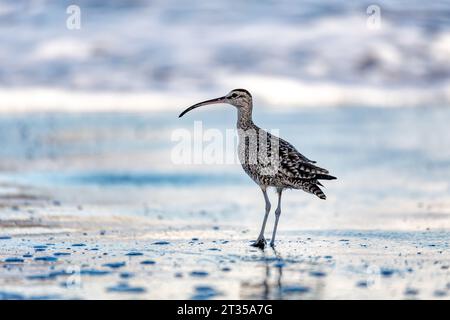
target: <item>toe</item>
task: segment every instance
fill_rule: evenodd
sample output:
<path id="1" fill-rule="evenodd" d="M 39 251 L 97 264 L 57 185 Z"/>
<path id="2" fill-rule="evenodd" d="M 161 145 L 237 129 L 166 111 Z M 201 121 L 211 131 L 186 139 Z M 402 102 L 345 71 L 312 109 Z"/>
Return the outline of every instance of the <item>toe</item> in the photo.
<path id="1" fill-rule="evenodd" d="M 255 241 L 252 245 L 254 247 L 261 248 L 259 249 L 264 249 L 264 248 L 266 244 L 266 242 L 264 238 L 260 239 L 259 239 Z"/>

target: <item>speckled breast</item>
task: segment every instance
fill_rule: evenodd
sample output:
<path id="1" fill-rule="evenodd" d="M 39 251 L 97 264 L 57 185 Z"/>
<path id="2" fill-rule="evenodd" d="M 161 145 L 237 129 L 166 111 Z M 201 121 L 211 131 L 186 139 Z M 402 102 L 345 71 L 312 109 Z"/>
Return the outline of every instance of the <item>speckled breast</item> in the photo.
<path id="1" fill-rule="evenodd" d="M 272 186 L 281 186 L 281 183 L 279 175 L 279 164 L 278 157 L 271 154 L 271 149 L 262 144 L 258 144 L 258 140 L 252 141 L 251 137 L 240 136 L 238 150 L 239 160 L 245 172 L 259 185 Z M 262 143 L 266 143 L 264 139 L 260 139 Z"/>

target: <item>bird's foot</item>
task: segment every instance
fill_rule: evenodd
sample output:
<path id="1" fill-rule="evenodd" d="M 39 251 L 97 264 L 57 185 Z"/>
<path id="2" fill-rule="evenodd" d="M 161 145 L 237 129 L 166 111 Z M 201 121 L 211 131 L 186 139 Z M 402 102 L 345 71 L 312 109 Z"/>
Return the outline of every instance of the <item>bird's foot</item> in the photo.
<path id="1" fill-rule="evenodd" d="M 274 250 L 275 246 L 275 243 L 273 239 L 270 243 L 270 245 Z"/>
<path id="2" fill-rule="evenodd" d="M 261 239 L 257 239 L 253 244 L 250 244 L 254 247 L 256 247 L 260 249 L 264 249 L 266 245 L 266 241 L 265 238 L 259 238 Z"/>

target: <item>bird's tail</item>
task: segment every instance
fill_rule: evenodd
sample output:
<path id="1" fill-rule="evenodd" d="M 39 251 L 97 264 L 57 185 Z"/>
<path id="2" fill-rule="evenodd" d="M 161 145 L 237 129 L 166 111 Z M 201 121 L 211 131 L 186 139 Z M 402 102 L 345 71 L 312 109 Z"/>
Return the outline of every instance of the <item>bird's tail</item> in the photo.
<path id="1" fill-rule="evenodd" d="M 314 184 L 312 183 L 306 186 L 305 186 L 304 190 L 312 194 L 313 194 L 323 200 L 326 200 L 326 196 L 324 193 L 317 184 Z"/>
<path id="2" fill-rule="evenodd" d="M 326 174 L 320 174 L 316 176 L 317 180 L 316 179 L 315 183 L 311 183 L 311 191 L 307 191 L 315 195 L 321 199 L 326 200 L 326 196 L 319 186 L 325 187 L 320 183 L 319 179 L 324 180 L 333 180 L 337 179 L 336 177 Z"/>
<path id="3" fill-rule="evenodd" d="M 337 178 L 331 175 L 327 174 L 317 174 L 316 177 L 316 179 L 321 180 L 333 180 L 337 179 Z"/>
<path id="4" fill-rule="evenodd" d="M 320 182 L 312 180 L 308 181 L 302 180 L 294 180 L 292 184 L 294 188 L 303 190 L 316 196 L 324 200 L 326 199 L 326 195 L 324 193 L 320 188 L 319 185 L 321 185 Z"/>

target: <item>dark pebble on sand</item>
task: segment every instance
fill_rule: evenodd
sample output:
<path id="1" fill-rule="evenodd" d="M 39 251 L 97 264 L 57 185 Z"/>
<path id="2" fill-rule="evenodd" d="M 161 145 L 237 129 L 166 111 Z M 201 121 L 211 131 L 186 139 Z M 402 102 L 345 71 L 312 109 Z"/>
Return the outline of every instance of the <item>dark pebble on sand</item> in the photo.
<path id="1" fill-rule="evenodd" d="M 224 272 L 228 272 L 231 271 L 231 268 L 227 267 L 223 267 L 221 270 Z"/>
<path id="2" fill-rule="evenodd" d="M 12 238 L 9 236 L 0 236 L 0 240 L 8 240 Z"/>
<path id="3" fill-rule="evenodd" d="M 31 254 L 24 254 L 23 257 L 26 258 L 30 258 L 34 256 Z"/>
<path id="4" fill-rule="evenodd" d="M 49 275 L 52 279 L 53 278 L 60 276 L 67 276 L 75 274 L 77 272 L 74 270 L 70 271 L 62 270 L 57 270 L 59 271 L 54 271 L 49 273 Z"/>
<path id="5" fill-rule="evenodd" d="M 209 273 L 205 271 L 194 271 L 190 272 L 190 275 L 194 277 L 205 277 L 209 275 Z"/>
<path id="6" fill-rule="evenodd" d="M 60 276 L 67 276 L 75 274 L 75 271 L 71 272 L 68 272 L 64 270 L 60 270 L 58 271 L 54 271 L 47 274 L 43 274 L 31 275 L 27 277 L 27 279 L 32 280 L 51 280 L 56 278 Z"/>
<path id="7" fill-rule="evenodd" d="M 109 263 L 102 265 L 105 267 L 107 267 L 115 269 L 120 268 L 126 265 L 126 263 L 124 262 L 118 262 L 114 263 Z"/>
<path id="8" fill-rule="evenodd" d="M 209 286 L 198 286 L 194 289 L 198 292 L 203 292 L 214 291 L 216 290 Z"/>
<path id="9" fill-rule="evenodd" d="M 358 281 L 356 285 L 361 288 L 367 288 L 369 285 L 367 281 L 365 280 L 360 280 L 362 281 Z"/>
<path id="10" fill-rule="evenodd" d="M 119 276 L 124 279 L 128 279 L 134 277 L 134 274 L 129 272 L 123 272 L 122 274 L 121 272 Z"/>
<path id="11" fill-rule="evenodd" d="M 434 291 L 434 296 L 437 297 L 443 297 L 447 295 L 447 292 L 443 290 L 438 290 Z"/>
<path id="12" fill-rule="evenodd" d="M 146 291 L 145 288 L 141 287 L 132 287 L 128 285 L 130 284 L 124 283 L 120 283 L 117 285 L 112 287 L 108 287 L 107 290 L 108 292 L 125 293 L 143 293 Z"/>
<path id="13" fill-rule="evenodd" d="M 389 277 L 393 275 L 395 271 L 393 269 L 387 268 L 381 268 L 380 273 L 383 277 Z"/>
<path id="14" fill-rule="evenodd" d="M 294 285 L 292 286 L 286 286 L 282 288 L 283 293 L 288 294 L 301 293 L 305 293 L 310 291 L 310 288 L 306 287 L 307 286 Z"/>
<path id="15" fill-rule="evenodd" d="M 152 260 L 144 260 L 140 262 L 140 264 L 147 265 L 154 265 L 156 262 Z"/>
<path id="16" fill-rule="evenodd" d="M 141 256 L 144 254 L 140 252 L 130 252 L 124 255 L 129 256 Z"/>
<path id="17" fill-rule="evenodd" d="M 404 293 L 406 294 L 404 295 L 416 295 L 420 292 L 416 289 L 411 288 L 407 288 Z"/>
<path id="18" fill-rule="evenodd" d="M 196 292 L 195 293 L 191 298 L 191 299 L 196 300 L 206 300 L 214 297 L 218 295 L 218 292 L 213 288 L 209 286 L 197 286 L 195 289 Z"/>
<path id="19" fill-rule="evenodd" d="M 49 256 L 45 256 L 41 257 L 37 257 L 33 259 L 36 261 L 42 261 L 49 262 L 53 262 L 57 261 L 57 258 Z"/>
<path id="20" fill-rule="evenodd" d="M 314 277 L 325 277 L 326 275 L 326 273 L 321 271 L 311 271 L 309 274 Z"/>
<path id="21" fill-rule="evenodd" d="M 71 253 L 65 252 L 57 252 L 52 255 L 57 256 L 67 256 L 71 255 Z"/>
<path id="22" fill-rule="evenodd" d="M 24 261 L 24 259 L 12 257 L 13 258 L 6 258 L 4 261 L 8 263 L 23 263 Z"/>
<path id="23" fill-rule="evenodd" d="M 153 245 L 169 245 L 170 243 L 171 242 L 163 241 L 156 241 L 158 242 L 153 242 Z"/>
<path id="24" fill-rule="evenodd" d="M 53 279 L 47 274 L 41 274 L 39 275 L 32 275 L 25 277 L 29 280 L 48 280 Z"/>
<path id="25" fill-rule="evenodd" d="M 80 243 L 75 243 L 77 244 L 72 244 L 72 247 L 82 247 L 86 246 L 86 244 Z"/>
<path id="26" fill-rule="evenodd" d="M 105 270 L 89 269 L 83 269 L 85 270 L 81 270 L 80 274 L 82 275 L 95 276 L 101 276 L 105 275 L 110 274 L 110 272 Z"/>

